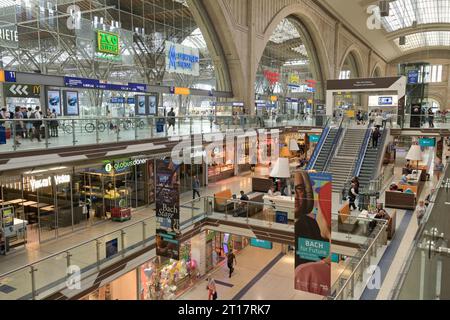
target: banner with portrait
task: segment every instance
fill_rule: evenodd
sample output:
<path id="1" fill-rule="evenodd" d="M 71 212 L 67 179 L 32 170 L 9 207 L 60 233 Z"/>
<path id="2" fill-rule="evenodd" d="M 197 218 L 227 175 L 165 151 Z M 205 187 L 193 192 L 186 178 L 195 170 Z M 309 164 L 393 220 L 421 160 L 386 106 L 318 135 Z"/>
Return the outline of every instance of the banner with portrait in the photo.
<path id="1" fill-rule="evenodd" d="M 331 287 L 331 219 L 332 197 L 332 178 L 331 174 L 325 173 L 311 173 L 304 171 L 295 172 L 295 267 L 295 289 L 323 296 L 329 296 Z"/>
<path id="2" fill-rule="evenodd" d="M 156 184 L 155 188 L 156 192 L 155 198 L 156 206 L 156 217 L 157 221 L 156 225 L 157 231 L 157 235 L 163 230 L 167 231 L 170 234 L 180 234 L 180 193 L 179 170 L 179 166 L 174 164 L 170 159 L 156 160 Z M 166 252 L 161 248 L 157 248 L 157 252 Z M 158 243 L 163 244 L 165 241 L 159 241 Z M 170 258 L 177 255 L 171 254 Z"/>

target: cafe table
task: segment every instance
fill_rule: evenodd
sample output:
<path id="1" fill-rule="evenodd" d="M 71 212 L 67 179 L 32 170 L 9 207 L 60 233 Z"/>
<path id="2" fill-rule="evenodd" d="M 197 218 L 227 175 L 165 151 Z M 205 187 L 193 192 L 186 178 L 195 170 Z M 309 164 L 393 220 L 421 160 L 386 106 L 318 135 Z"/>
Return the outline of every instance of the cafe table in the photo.
<path id="1" fill-rule="evenodd" d="M 32 208 L 37 208 L 35 209 L 40 208 L 38 209 L 49 206 L 49 204 L 41 203 L 37 203 L 35 204 L 28 206 Z"/>
<path id="2" fill-rule="evenodd" d="M 37 202 L 35 201 L 26 201 L 28 202 L 24 202 L 23 205 L 25 207 L 37 204 Z"/>
<path id="3" fill-rule="evenodd" d="M 3 203 L 3 205 L 15 205 L 23 203 L 27 201 L 26 199 L 14 199 L 16 200 L 11 200 Z"/>
<path id="4" fill-rule="evenodd" d="M 42 207 L 41 206 L 40 211 L 50 212 L 53 212 L 55 210 L 54 206 L 48 206 L 44 207 Z"/>

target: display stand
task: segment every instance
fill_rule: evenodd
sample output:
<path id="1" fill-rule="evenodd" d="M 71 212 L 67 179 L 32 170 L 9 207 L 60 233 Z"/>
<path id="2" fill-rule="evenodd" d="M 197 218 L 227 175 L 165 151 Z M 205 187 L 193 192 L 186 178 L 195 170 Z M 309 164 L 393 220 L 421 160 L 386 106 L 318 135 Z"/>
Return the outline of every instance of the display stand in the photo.
<path id="1" fill-rule="evenodd" d="M 112 208 L 111 217 L 112 221 L 121 222 L 131 220 L 131 209 L 129 208 Z"/>

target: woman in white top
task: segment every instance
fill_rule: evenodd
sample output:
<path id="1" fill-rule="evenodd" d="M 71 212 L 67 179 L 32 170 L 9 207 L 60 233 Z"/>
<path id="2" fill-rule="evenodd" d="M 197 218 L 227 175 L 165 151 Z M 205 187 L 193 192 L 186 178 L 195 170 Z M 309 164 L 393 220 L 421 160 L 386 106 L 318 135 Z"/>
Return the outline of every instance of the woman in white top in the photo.
<path id="1" fill-rule="evenodd" d="M 417 207 L 415 211 L 417 218 L 418 225 L 421 225 L 422 222 L 426 212 L 426 208 L 425 203 L 424 201 L 420 201 L 418 206 Z"/>

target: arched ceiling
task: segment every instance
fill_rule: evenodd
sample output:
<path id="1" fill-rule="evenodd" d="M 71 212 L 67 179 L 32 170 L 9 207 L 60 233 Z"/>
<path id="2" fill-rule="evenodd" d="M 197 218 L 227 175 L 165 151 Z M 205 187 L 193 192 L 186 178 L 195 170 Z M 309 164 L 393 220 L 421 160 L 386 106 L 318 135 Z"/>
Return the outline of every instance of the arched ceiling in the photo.
<path id="1" fill-rule="evenodd" d="M 450 49 L 450 0 L 389 0 L 390 11 L 388 17 L 381 17 L 380 24 L 380 28 L 374 27 L 371 23 L 371 18 L 379 5 L 379 0 L 345 0 L 354 4 L 352 5 L 343 5 L 342 1 L 328 0 L 324 0 L 326 7 L 338 17 L 342 19 L 348 26 L 375 47 L 378 53 L 381 52 L 381 56 L 388 62 L 397 59 L 402 56 L 423 49 Z M 406 40 L 405 44 L 400 44 L 400 38 L 404 36 Z"/>

